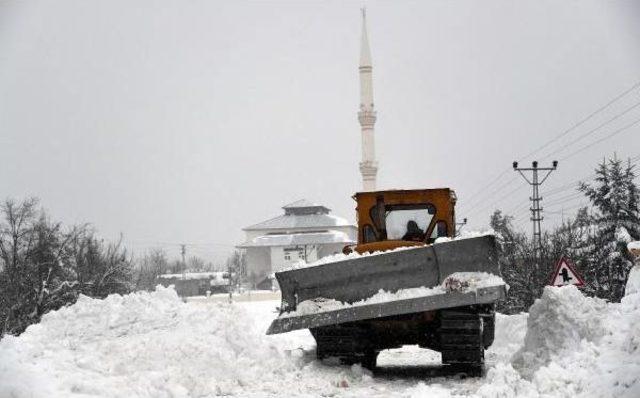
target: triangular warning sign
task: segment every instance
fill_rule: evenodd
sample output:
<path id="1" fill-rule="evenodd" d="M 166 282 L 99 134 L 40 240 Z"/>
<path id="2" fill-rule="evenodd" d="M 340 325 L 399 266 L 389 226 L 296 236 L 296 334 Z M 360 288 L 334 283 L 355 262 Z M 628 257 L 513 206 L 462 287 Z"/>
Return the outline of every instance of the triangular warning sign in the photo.
<path id="1" fill-rule="evenodd" d="M 584 286 L 584 281 L 575 269 L 569 259 L 568 259 L 563 256 L 558 262 L 550 280 L 548 285 L 555 286 L 559 286 L 574 285 L 579 287 Z"/>

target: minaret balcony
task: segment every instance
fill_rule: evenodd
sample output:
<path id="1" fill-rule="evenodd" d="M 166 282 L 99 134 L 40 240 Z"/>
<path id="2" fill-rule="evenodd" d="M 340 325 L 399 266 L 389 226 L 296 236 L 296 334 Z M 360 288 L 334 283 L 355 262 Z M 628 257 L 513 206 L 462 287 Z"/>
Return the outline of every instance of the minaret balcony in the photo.
<path id="1" fill-rule="evenodd" d="M 360 171 L 363 177 L 373 177 L 377 174 L 378 166 L 378 165 L 376 161 L 362 161 L 359 165 Z"/>
<path id="2" fill-rule="evenodd" d="M 365 127 L 373 127 L 376 121 L 377 115 L 376 117 L 376 112 L 371 110 L 362 110 L 358 112 L 358 119 L 361 126 Z"/>

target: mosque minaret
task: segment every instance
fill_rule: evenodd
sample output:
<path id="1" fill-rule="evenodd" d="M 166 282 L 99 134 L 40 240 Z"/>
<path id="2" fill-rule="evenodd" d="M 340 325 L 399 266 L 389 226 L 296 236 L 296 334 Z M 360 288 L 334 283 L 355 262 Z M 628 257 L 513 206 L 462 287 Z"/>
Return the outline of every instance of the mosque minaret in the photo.
<path id="1" fill-rule="evenodd" d="M 367 34 L 366 17 L 366 10 L 362 8 L 362 26 L 361 49 L 359 69 L 360 81 L 360 109 L 358 113 L 358 119 L 361 127 L 362 141 L 362 159 L 359 166 L 363 182 L 363 191 L 372 191 L 376 190 L 376 178 L 378 167 L 375 155 L 374 125 L 376 120 L 376 113 L 374 109 L 372 75 L 372 67 L 371 56 Z"/>

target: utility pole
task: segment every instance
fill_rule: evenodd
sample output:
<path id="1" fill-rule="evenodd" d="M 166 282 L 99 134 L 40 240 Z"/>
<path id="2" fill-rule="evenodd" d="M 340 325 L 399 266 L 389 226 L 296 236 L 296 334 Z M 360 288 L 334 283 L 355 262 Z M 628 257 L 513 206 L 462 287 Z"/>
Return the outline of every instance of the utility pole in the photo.
<path id="1" fill-rule="evenodd" d="M 534 251 L 537 259 L 541 248 L 541 222 L 543 218 L 541 214 L 543 209 L 540 205 L 541 200 L 544 199 L 539 196 L 539 186 L 548 178 L 552 171 L 556 170 L 558 163 L 555 159 L 552 163 L 552 167 L 538 167 L 538 162 L 533 160 L 531 168 L 519 168 L 517 160 L 513 162 L 513 169 L 519 172 L 522 176 L 532 187 L 532 196 L 529 198 L 532 203 L 532 207 L 530 209 L 532 213 L 531 221 L 533 222 L 533 235 Z M 532 179 L 530 180 L 524 172 L 532 172 Z M 547 172 L 540 181 L 539 177 L 539 172 Z"/>
<path id="2" fill-rule="evenodd" d="M 227 270 L 229 283 L 228 284 L 228 299 L 229 303 L 232 303 L 233 299 L 232 297 L 233 285 L 232 270 L 233 272 L 232 264 L 232 260 L 231 262 L 228 258 L 227 263 Z"/>
<path id="3" fill-rule="evenodd" d="M 181 248 L 182 264 L 182 268 L 183 278 L 186 270 L 186 263 L 185 259 L 186 251 L 186 244 L 181 244 Z"/>

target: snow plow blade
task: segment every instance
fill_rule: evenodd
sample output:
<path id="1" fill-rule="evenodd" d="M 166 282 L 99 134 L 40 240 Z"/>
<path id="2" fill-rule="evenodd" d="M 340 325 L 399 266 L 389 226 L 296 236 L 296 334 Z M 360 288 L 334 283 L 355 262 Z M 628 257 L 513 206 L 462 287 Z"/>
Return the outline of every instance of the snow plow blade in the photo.
<path id="1" fill-rule="evenodd" d="M 272 322 L 266 334 L 276 334 L 295 330 L 426 311 L 462 306 L 492 303 L 506 295 L 505 285 L 501 283 L 494 286 L 484 286 L 469 290 L 431 291 L 394 300 L 369 303 L 357 303 L 373 296 L 381 290 L 392 293 L 411 288 L 432 288 L 440 286 L 447 277 L 456 272 L 483 272 L 500 276 L 495 236 L 488 235 L 479 237 L 457 240 L 427 246 L 358 257 L 326 264 L 275 273 L 282 293 L 281 315 Z M 298 303 L 310 300 L 331 300 L 354 305 L 312 313 L 295 313 Z"/>

